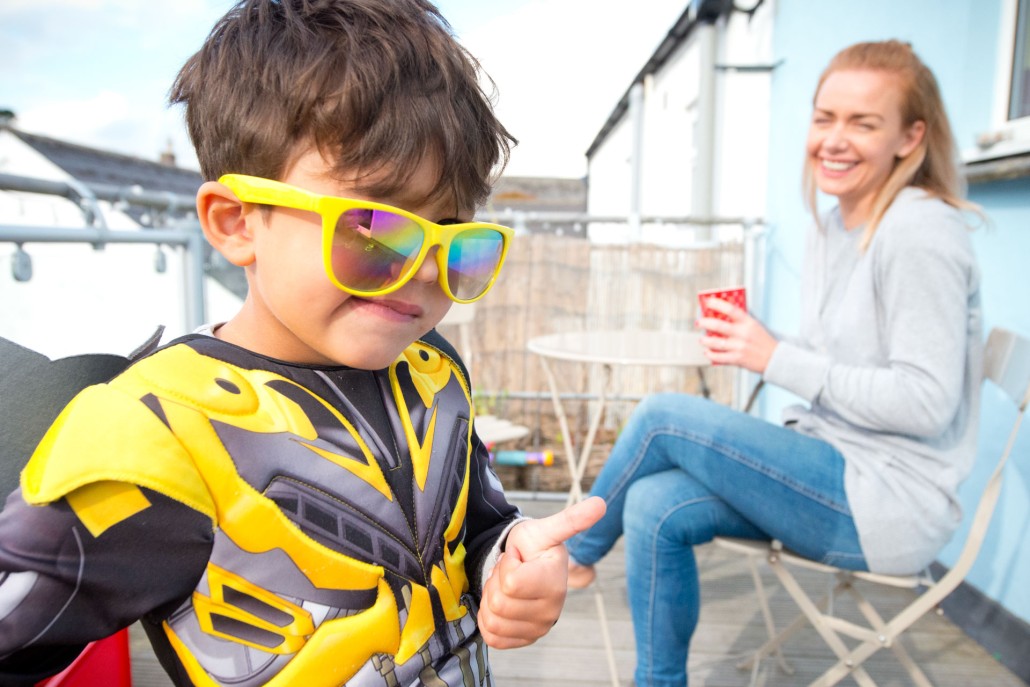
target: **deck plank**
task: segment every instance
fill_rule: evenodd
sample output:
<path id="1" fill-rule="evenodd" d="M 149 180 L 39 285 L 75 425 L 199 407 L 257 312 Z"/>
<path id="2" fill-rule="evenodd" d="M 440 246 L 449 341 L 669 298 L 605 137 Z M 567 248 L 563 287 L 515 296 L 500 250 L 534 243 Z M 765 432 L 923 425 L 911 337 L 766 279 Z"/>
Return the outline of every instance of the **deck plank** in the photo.
<path id="1" fill-rule="evenodd" d="M 736 668 L 737 663 L 765 640 L 765 632 L 746 563 L 742 558 L 714 546 L 703 546 L 696 551 L 702 578 L 703 603 L 688 665 L 692 687 L 739 687 L 747 684 L 751 673 Z M 590 589 L 570 592 L 561 618 L 548 635 L 530 647 L 507 651 L 491 650 L 491 662 L 498 687 L 600 687 L 612 685 L 602 645 L 594 592 Z M 908 634 L 905 646 L 937 687 L 1023 687 L 1027 686 L 943 616 L 929 615 L 920 620 Z M 626 589 L 624 552 L 620 543 L 598 567 L 621 686 L 631 684 L 635 653 Z M 760 683 L 764 687 L 791 687 L 808 684 L 834 663 L 832 655 L 812 629 L 806 627 L 786 644 L 785 651 L 796 673 L 786 675 L 770 658 L 760 665 Z M 161 670 L 142 632 L 136 625 L 131 630 L 135 687 L 169 687 L 171 683 Z M 880 687 L 910 687 L 908 677 L 890 652 L 880 651 L 865 663 L 867 670 Z M 798 613 L 787 595 L 777 591 L 773 576 L 765 570 L 762 577 L 771 595 L 770 604 L 777 626 L 783 627 Z M 879 590 L 869 596 L 880 609 L 900 608 L 913 594 L 905 590 Z M 519 503 L 527 515 L 540 516 L 557 511 L 563 504 L 552 501 L 536 500 Z M 822 579 L 816 572 L 804 571 L 798 578 L 804 586 L 818 589 Z M 843 601 L 838 610 L 846 618 L 851 611 Z M 854 681 L 846 680 L 841 685 L 853 685 Z"/>

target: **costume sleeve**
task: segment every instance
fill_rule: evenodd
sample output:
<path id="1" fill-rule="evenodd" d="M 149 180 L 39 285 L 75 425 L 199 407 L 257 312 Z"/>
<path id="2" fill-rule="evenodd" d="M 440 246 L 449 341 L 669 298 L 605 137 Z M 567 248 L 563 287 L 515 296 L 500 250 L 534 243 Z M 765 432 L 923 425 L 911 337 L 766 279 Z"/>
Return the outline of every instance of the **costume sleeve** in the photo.
<path id="1" fill-rule="evenodd" d="M 504 539 L 510 527 L 523 518 L 518 508 L 507 501 L 501 484 L 489 461 L 489 452 L 477 435 L 473 432 L 470 462 L 470 481 L 466 525 L 467 572 L 471 590 L 479 599 L 485 579 L 503 548 Z"/>
<path id="2" fill-rule="evenodd" d="M 103 482 L 83 487 L 67 497 L 79 501 L 74 509 L 66 498 L 39 507 L 26 504 L 19 489 L 10 496 L 0 518 L 0 685 L 31 684 L 66 667 L 88 642 L 108 636 L 147 614 L 167 615 L 191 593 L 203 573 L 213 541 L 211 518 L 155 491 L 126 484 Z M 96 513 L 112 508 L 125 510 L 126 496 L 138 489 L 133 514 L 96 533 Z"/>
<path id="3" fill-rule="evenodd" d="M 786 342 L 779 343 L 765 375 L 768 380 L 834 412 L 849 423 L 868 430 L 897 433 L 920 437 L 937 437 L 949 427 L 962 401 L 970 321 L 970 300 L 978 274 L 970 240 L 956 212 L 948 210 L 921 217 L 914 213 L 888 232 L 882 227 L 869 250 L 874 263 L 873 275 L 877 312 L 869 315 L 871 325 L 882 331 L 886 360 L 882 365 L 841 364 L 829 355 Z"/>
<path id="4" fill-rule="evenodd" d="M 518 508 L 508 502 L 504 494 L 503 487 L 491 466 L 488 449 L 473 429 L 472 433 L 469 466 L 469 491 L 466 518 L 465 544 L 466 548 L 466 569 L 471 591 L 478 600 L 481 595 L 483 583 L 500 554 L 508 531 L 514 524 L 523 518 Z M 433 330 L 424 337 L 425 341 L 441 350 L 456 363 L 469 389 L 472 387 L 468 370 L 456 349 L 437 330 Z"/>

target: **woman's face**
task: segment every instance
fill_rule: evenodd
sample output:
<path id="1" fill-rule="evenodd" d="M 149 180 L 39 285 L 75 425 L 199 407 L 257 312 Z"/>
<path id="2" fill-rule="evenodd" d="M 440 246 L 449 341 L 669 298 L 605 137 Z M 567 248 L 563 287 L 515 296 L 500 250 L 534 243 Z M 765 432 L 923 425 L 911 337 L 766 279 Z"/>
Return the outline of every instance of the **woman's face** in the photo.
<path id="1" fill-rule="evenodd" d="M 896 77 L 887 72 L 861 69 L 836 71 L 829 74 L 817 92 L 807 142 L 807 161 L 819 190 L 837 198 L 847 227 L 853 228 L 862 224 L 868 219 L 876 195 L 886 182 L 897 161 L 913 152 L 921 141 L 925 130 L 925 123 L 920 120 L 906 127 L 902 120 L 903 93 Z"/>

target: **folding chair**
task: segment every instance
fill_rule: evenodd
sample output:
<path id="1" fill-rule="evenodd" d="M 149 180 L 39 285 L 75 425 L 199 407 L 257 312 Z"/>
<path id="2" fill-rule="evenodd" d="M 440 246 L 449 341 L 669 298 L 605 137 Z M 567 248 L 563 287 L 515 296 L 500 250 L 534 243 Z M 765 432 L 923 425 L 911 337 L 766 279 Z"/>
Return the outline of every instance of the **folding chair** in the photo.
<path id="1" fill-rule="evenodd" d="M 18 486 L 18 476 L 41 437 L 63 407 L 80 390 L 88 385 L 108 380 L 127 366 L 128 359 L 120 356 L 108 355 L 79 356 L 53 361 L 38 353 L 0 337 L 0 509 L 9 493 Z M 131 672 L 128 630 L 123 629 L 108 637 L 88 644 L 81 654 L 62 672 L 39 683 L 36 687 L 89 687 L 96 684 L 111 687 L 131 687 Z"/>
<path id="2" fill-rule="evenodd" d="M 716 545 L 748 556 L 759 602 L 770 639 L 740 666 L 752 668 L 752 686 L 756 680 L 760 660 L 775 653 L 782 667 L 789 673 L 793 672 L 779 651 L 785 640 L 809 622 L 837 656 L 838 661 L 809 686 L 828 687 L 850 675 L 861 687 L 875 687 L 875 683 L 861 664 L 880 649 L 891 649 L 918 687 L 932 687 L 931 682 L 899 642 L 901 635 L 926 613 L 936 608 L 965 578 L 978 555 L 997 503 L 1005 465 L 1011 452 L 1030 401 L 1030 339 L 997 327 L 990 332 L 985 351 L 984 378 L 993 382 L 1018 407 L 1018 413 L 1004 450 L 982 493 L 963 547 L 956 564 L 938 580 L 934 580 L 928 572 L 908 577 L 849 571 L 814 562 L 784 549 L 779 541 L 765 542 L 720 538 L 715 539 Z M 777 635 L 756 562 L 764 559 L 801 611 L 801 616 Z M 890 620 L 885 620 L 853 584 L 857 581 L 923 591 Z M 789 570 L 791 566 L 833 574 L 838 583 L 821 602 L 812 601 Z M 848 592 L 869 625 L 858 624 L 832 615 L 832 601 L 840 592 Z M 844 644 L 842 635 L 859 641 L 853 649 Z"/>

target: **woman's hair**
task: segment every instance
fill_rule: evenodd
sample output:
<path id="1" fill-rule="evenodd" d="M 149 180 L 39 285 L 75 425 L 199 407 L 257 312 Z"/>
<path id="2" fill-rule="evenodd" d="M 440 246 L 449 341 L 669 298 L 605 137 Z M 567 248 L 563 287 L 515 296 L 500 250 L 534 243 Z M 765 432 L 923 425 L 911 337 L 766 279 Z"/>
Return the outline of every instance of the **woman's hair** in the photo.
<path id="1" fill-rule="evenodd" d="M 241 173 L 280 180 L 299 155 L 315 146 L 333 166 L 331 173 L 347 179 L 358 175 L 364 191 L 387 196 L 402 190 L 423 161 L 438 166 L 438 180 L 430 197 L 451 197 L 459 209 L 474 209 L 487 199 L 495 174 L 506 164 L 514 139 L 493 114 L 491 99 L 479 84 L 480 65 L 456 40 L 435 6 L 425 0 L 239 0 L 214 27 L 200 50 L 185 63 L 170 91 L 170 103 L 185 103 L 185 118 L 204 176 L 211 181 L 226 173 Z"/>
<path id="2" fill-rule="evenodd" d="M 902 98 L 901 112 L 902 126 L 906 128 L 918 121 L 925 122 L 925 132 L 921 142 L 909 155 L 896 161 L 894 168 L 875 198 L 860 249 L 867 249 L 884 214 L 901 190 L 907 186 L 916 186 L 956 208 L 976 210 L 977 206 L 965 200 L 965 189 L 958 165 L 958 152 L 936 79 L 931 71 L 919 58 L 908 43 L 895 40 L 853 44 L 836 54 L 821 75 L 815 92 L 816 96 L 829 75 L 840 70 L 867 70 L 884 72 L 893 76 L 900 87 Z M 818 222 L 816 187 L 811 161 L 806 159 L 803 184 L 806 202 Z"/>

